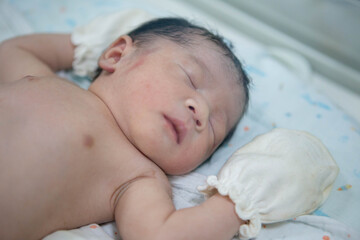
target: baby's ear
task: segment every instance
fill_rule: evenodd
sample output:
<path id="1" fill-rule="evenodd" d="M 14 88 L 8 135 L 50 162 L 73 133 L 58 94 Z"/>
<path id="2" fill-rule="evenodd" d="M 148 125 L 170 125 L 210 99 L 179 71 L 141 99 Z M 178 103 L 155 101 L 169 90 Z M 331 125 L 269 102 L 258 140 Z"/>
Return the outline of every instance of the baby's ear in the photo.
<path id="1" fill-rule="evenodd" d="M 110 73 L 114 72 L 116 68 L 116 65 L 122 57 L 126 55 L 130 50 L 133 46 L 133 42 L 130 36 L 126 35 L 123 35 L 117 39 L 104 51 L 100 57 L 98 64 L 99 64 L 100 68 Z"/>

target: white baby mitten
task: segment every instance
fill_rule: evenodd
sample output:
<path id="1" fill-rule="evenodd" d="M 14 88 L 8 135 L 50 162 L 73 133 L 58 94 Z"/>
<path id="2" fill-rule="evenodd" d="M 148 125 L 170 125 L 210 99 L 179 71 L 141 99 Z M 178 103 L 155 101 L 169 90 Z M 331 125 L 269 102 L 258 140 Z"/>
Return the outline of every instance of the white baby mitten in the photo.
<path id="1" fill-rule="evenodd" d="M 225 164 L 217 176 L 208 176 L 207 185 L 198 188 L 209 197 L 217 192 L 224 196 L 228 196 L 235 204 L 235 211 L 242 220 L 247 220 L 248 223 L 240 226 L 239 235 L 241 239 L 253 238 L 259 233 L 262 223 L 270 223 L 282 221 L 312 212 L 324 202 L 328 196 L 339 170 L 337 164 L 321 141 L 308 133 L 300 131 L 283 129 L 274 129 L 268 133 L 258 136 L 252 141 L 235 152 Z"/>

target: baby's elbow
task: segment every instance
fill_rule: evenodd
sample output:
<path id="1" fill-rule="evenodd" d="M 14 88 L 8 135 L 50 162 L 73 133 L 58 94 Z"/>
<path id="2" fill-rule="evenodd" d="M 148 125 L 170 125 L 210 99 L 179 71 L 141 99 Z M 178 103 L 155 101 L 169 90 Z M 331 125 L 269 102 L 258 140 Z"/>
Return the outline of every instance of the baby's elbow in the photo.
<path id="1" fill-rule="evenodd" d="M 171 239 L 172 240 L 183 239 L 183 238 L 179 236 L 182 234 L 176 234 L 175 231 L 169 231 L 168 229 L 165 229 L 161 230 L 155 235 L 153 239 L 160 240 L 167 240 Z"/>
<path id="2" fill-rule="evenodd" d="M 168 234 L 163 231 L 159 230 L 150 229 L 141 227 L 137 227 L 137 229 L 128 229 L 124 231 L 120 231 L 120 235 L 122 240 L 135 240 L 142 239 L 161 240 L 165 240 L 174 239 L 176 238 L 173 238 Z"/>
<path id="3" fill-rule="evenodd" d="M 163 240 L 167 240 L 171 239 L 172 240 L 183 239 L 179 233 L 176 234 L 177 231 L 174 231 L 174 229 L 169 228 L 165 223 L 161 224 L 162 223 L 150 226 L 152 224 L 148 225 L 145 225 L 140 223 L 139 225 L 133 224 L 129 225 L 125 228 L 121 228 L 117 223 L 120 234 L 122 240 L 136 240 L 140 239 Z"/>

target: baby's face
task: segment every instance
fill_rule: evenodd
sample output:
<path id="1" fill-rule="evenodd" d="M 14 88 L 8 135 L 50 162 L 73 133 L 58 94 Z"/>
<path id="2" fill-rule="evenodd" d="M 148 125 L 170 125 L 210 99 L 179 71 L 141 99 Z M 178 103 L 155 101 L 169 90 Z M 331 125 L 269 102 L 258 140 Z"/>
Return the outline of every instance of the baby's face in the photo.
<path id="1" fill-rule="evenodd" d="M 113 82 L 112 89 L 112 95 L 110 107 L 118 124 L 131 143 L 140 151 L 168 174 L 181 174 L 191 171 L 209 157 L 223 140 L 231 128 L 237 123 L 244 105 L 244 94 L 241 85 L 237 82 L 234 71 L 229 68 L 230 61 L 224 58 L 213 44 L 204 42 L 194 47 L 183 47 L 167 40 L 158 40 L 140 54 L 131 51 L 118 62 L 117 68 L 111 77 Z"/>

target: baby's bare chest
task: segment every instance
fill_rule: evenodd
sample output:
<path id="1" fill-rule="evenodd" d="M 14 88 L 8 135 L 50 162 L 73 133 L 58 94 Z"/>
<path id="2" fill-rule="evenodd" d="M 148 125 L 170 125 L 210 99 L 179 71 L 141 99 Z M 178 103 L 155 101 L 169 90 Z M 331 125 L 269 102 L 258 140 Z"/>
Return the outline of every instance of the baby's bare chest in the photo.
<path id="1" fill-rule="evenodd" d="M 6 222 L 16 221 L 18 225 L 25 227 L 33 219 L 39 219 L 40 222 L 32 223 L 51 228 L 75 227 L 93 222 L 99 222 L 110 221 L 113 215 L 111 207 L 111 196 L 116 188 L 129 178 L 122 165 L 128 162 L 123 158 L 131 156 L 118 149 L 124 143 L 121 137 L 116 136 L 116 132 L 106 118 L 101 116 L 101 112 L 96 111 L 96 104 L 92 105 L 91 100 L 84 100 L 74 96 L 73 89 L 61 84 L 46 86 L 39 85 L 37 89 L 25 84 L 6 88 L 0 89 L 0 161 L 1 165 L 0 174 L 0 192 L 4 193 L 1 203 L 1 211 L 8 211 L 7 216 L 11 216 Z"/>

